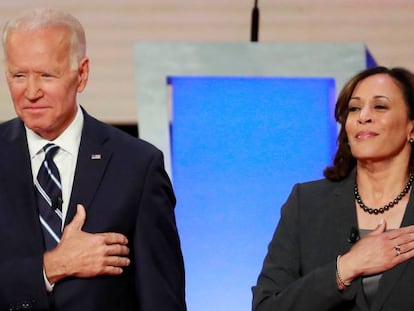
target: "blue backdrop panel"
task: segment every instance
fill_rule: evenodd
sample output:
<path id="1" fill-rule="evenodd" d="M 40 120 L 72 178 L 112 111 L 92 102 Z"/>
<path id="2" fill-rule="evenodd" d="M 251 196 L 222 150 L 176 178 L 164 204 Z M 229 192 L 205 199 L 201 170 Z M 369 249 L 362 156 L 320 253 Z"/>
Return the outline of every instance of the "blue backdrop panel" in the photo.
<path id="1" fill-rule="evenodd" d="M 251 309 L 251 286 L 254 285 L 280 214 L 280 208 L 286 199 L 294 183 L 306 181 L 322 177 L 322 170 L 331 162 L 336 146 L 336 125 L 333 119 L 335 88 L 334 80 L 329 78 L 171 77 L 168 81 L 172 86 L 173 117 L 172 128 L 172 169 L 174 186 L 178 202 L 176 212 L 186 267 L 187 287 L 187 299 L 189 311 L 247 311 Z"/>

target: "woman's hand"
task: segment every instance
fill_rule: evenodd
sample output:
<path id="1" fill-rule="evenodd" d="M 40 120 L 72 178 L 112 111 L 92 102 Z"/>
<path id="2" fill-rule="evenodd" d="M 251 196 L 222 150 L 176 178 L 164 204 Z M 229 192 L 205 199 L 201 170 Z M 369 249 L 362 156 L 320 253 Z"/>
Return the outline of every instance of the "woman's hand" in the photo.
<path id="1" fill-rule="evenodd" d="M 351 248 L 349 252 L 340 257 L 338 261 L 337 268 L 340 273 L 341 277 L 344 282 L 348 283 L 360 276 L 367 276 L 382 273 L 407 260 L 414 257 L 414 225 L 393 230 L 386 232 L 386 220 L 382 220 L 375 229 L 360 240 Z"/>

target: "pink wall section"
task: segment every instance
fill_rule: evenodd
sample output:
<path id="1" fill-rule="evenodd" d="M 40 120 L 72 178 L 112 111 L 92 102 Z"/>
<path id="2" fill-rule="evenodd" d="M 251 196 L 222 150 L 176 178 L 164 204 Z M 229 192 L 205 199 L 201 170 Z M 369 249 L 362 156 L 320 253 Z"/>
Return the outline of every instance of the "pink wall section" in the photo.
<path id="1" fill-rule="evenodd" d="M 99 0 L 62 0 L 58 1 L 48 0 L 16 0 L 12 1 L 0 1 L 0 24 L 3 25 L 7 18 L 22 10 L 36 6 L 54 6 L 68 11 L 79 17 L 86 29 L 89 43 L 88 50 L 92 61 L 90 83 L 82 97 L 82 103 L 91 113 L 108 122 L 123 123 L 135 123 L 137 116 L 132 44 L 136 41 L 222 42 L 247 42 L 250 38 L 250 16 L 254 1 L 246 0 Z M 391 66 L 401 65 L 414 70 L 412 30 L 414 26 L 414 1 L 410 0 L 285 0 L 259 1 L 260 15 L 259 42 L 337 42 L 341 43 L 364 42 L 380 64 Z M 14 114 L 2 75 L 0 81 L 0 121 L 6 120 Z M 2 63 L 0 71 L 4 71 Z"/>

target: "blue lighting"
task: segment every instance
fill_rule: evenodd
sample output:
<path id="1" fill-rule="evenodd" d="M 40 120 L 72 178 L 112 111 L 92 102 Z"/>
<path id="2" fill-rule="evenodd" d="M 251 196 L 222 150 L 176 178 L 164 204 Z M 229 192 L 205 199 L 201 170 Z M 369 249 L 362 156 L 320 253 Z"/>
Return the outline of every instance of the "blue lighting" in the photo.
<path id="1" fill-rule="evenodd" d="M 176 215 L 181 238 L 186 268 L 188 311 L 251 311 L 251 288 L 255 283 L 271 238 L 279 218 L 280 208 L 285 201 L 294 183 L 321 178 L 323 169 L 330 164 L 336 148 L 336 136 L 337 130 L 333 115 L 335 95 L 335 82 L 332 78 L 228 77 L 170 77 L 169 82 L 172 86 L 173 117 L 172 126 L 172 165 L 173 181 L 177 199 Z"/>

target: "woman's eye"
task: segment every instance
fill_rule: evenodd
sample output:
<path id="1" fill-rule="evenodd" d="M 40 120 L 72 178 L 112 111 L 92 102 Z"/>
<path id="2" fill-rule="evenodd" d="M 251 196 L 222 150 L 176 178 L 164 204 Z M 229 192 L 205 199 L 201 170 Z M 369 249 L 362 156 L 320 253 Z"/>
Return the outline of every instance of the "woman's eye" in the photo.
<path id="1" fill-rule="evenodd" d="M 383 110 L 387 109 L 387 106 L 381 104 L 377 104 L 376 106 L 375 104 L 375 109 L 379 110 Z"/>

